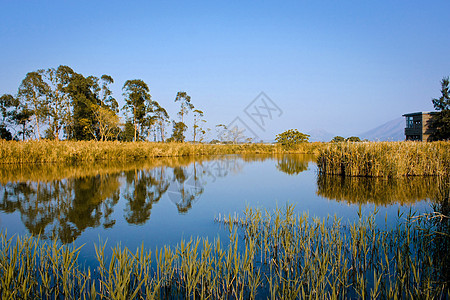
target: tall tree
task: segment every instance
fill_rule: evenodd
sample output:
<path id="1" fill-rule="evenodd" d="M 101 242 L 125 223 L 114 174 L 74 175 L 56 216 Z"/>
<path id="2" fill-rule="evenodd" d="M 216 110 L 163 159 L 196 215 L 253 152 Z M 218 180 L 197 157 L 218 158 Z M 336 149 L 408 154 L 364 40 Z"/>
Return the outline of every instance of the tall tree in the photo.
<path id="1" fill-rule="evenodd" d="M 27 137 L 29 137 L 32 130 L 31 130 L 30 126 L 29 126 L 32 119 L 33 113 L 33 111 L 31 110 L 25 105 L 20 104 L 17 109 L 13 112 L 12 119 L 16 125 L 18 125 L 20 129 L 17 133 L 17 136 L 22 136 L 22 140 L 24 141 Z"/>
<path id="2" fill-rule="evenodd" d="M 46 96 L 49 91 L 49 87 L 47 83 L 43 80 L 42 75 L 43 71 L 41 70 L 35 72 L 29 72 L 23 80 L 19 88 L 19 93 L 18 91 L 19 98 L 24 106 L 30 107 L 33 112 L 35 123 L 35 134 L 38 140 L 40 139 L 40 124 L 48 113 L 47 106 L 47 101 Z"/>
<path id="3" fill-rule="evenodd" d="M 161 142 L 165 142 L 165 128 L 167 124 L 168 122 L 169 124 L 169 116 L 167 112 L 164 108 L 159 105 L 159 103 L 155 102 L 155 108 L 154 112 L 156 117 L 156 122 L 160 134 L 160 138 Z"/>
<path id="4" fill-rule="evenodd" d="M 151 96 L 149 92 L 149 88 L 145 82 L 139 79 L 135 79 L 133 80 L 127 80 L 122 88 L 126 103 L 124 109 L 128 111 L 132 114 L 132 119 L 134 127 L 134 141 L 138 140 L 137 139 L 137 135 L 138 131 L 145 121 L 145 117 L 151 107 Z"/>
<path id="5" fill-rule="evenodd" d="M 110 138 L 112 139 L 115 134 L 119 132 L 119 127 L 118 127 L 120 120 L 117 114 L 119 112 L 118 108 L 118 104 L 115 98 L 112 97 L 112 92 L 109 87 L 109 85 L 115 82 L 112 77 L 108 75 L 102 75 L 100 79 L 92 76 L 92 80 L 96 83 L 93 86 L 93 91 L 94 95 L 97 100 L 96 103 L 90 103 L 90 107 L 94 118 L 94 123 L 90 130 L 94 137 L 100 140 L 104 141 Z"/>
<path id="6" fill-rule="evenodd" d="M 74 73 L 67 88 L 67 91 L 71 99 L 72 107 L 72 114 L 69 126 L 66 127 L 67 133 L 69 138 L 77 140 L 90 140 L 97 137 L 92 132 L 95 122 L 95 117 L 92 111 L 92 105 L 98 105 L 101 103 L 96 94 L 98 90 L 97 78 L 92 76 L 86 77 L 78 73 Z"/>
<path id="7" fill-rule="evenodd" d="M 49 87 L 47 106 L 48 116 L 48 123 L 47 136 L 52 138 L 58 140 L 62 131 L 65 127 L 69 125 L 71 112 L 70 96 L 68 90 L 68 86 L 74 73 L 74 72 L 69 66 L 60 65 L 57 69 L 53 68 L 46 70 L 44 77 L 46 80 Z"/>
<path id="8" fill-rule="evenodd" d="M 118 103 L 114 97 L 112 95 L 112 91 L 110 90 L 109 85 L 114 83 L 114 81 L 112 77 L 108 75 L 102 75 L 100 79 L 101 83 L 100 98 L 103 106 L 107 106 L 111 111 L 115 113 L 119 113 L 119 108 Z"/>
<path id="9" fill-rule="evenodd" d="M 444 77 L 441 82 L 441 97 L 432 99 L 434 107 L 438 112 L 432 119 L 432 127 L 434 128 L 433 139 L 438 140 L 445 140 L 450 139 L 450 84 L 449 77 Z"/>
<path id="10" fill-rule="evenodd" d="M 9 94 L 5 94 L 0 97 L 1 122 L 0 127 L 0 139 L 12 140 L 12 134 L 8 128 L 8 127 L 13 121 L 14 113 L 19 105 L 19 100 L 13 96 Z"/>
<path id="11" fill-rule="evenodd" d="M 186 131 L 187 127 L 183 122 L 179 122 L 173 121 L 173 132 L 171 137 L 169 140 L 169 141 L 180 142 L 184 142 L 185 138 L 184 133 Z"/>
<path id="12" fill-rule="evenodd" d="M 187 125 L 184 122 L 184 116 L 186 116 L 190 110 L 191 110 L 195 107 L 194 106 L 191 102 L 191 98 L 186 92 L 182 91 L 181 91 L 177 93 L 177 94 L 175 101 L 180 103 L 180 110 L 178 113 L 179 119 L 180 117 L 180 122 L 174 122 L 173 134 L 173 138 L 175 141 L 184 142 L 185 138 L 184 133 L 187 129 Z"/>
<path id="13" fill-rule="evenodd" d="M 184 124 L 184 116 L 188 114 L 188 112 L 194 108 L 194 106 L 195 105 L 191 104 L 191 98 L 186 92 L 180 91 L 179 93 L 178 91 L 176 98 L 175 97 L 175 102 L 180 102 L 180 110 L 178 113 L 179 116 L 182 123 L 183 122 Z"/>
<path id="14" fill-rule="evenodd" d="M 194 115 L 193 135 L 193 141 L 195 144 L 197 136 L 199 142 L 202 142 L 204 136 L 206 132 L 202 127 L 201 124 L 206 122 L 207 121 L 203 119 L 203 115 L 204 115 L 203 111 L 197 109 L 193 111 Z"/>

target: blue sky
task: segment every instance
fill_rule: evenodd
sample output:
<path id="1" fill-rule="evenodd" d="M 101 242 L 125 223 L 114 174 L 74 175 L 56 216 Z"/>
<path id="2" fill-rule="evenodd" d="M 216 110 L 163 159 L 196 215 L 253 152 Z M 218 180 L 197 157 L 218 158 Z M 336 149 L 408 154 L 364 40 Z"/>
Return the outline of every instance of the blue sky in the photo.
<path id="1" fill-rule="evenodd" d="M 337 134 L 347 136 L 366 131 L 409 112 L 433 110 L 431 99 L 439 96 L 441 78 L 450 75 L 449 1 L 179 1 L 0 1 L 0 93 L 15 93 L 26 73 L 38 69 L 67 65 L 86 76 L 108 74 L 114 78 L 113 90 L 117 99 L 123 104 L 121 88 L 127 79 L 142 79 L 149 85 L 152 97 L 168 110 L 173 119 L 179 107 L 173 101 L 177 92 L 182 90 L 191 95 L 193 104 L 205 112 L 208 127 L 212 128 L 219 123 L 227 124 L 239 115 L 262 139 L 273 139 L 276 133 L 295 127 L 303 132 L 318 128 Z M 283 112 L 281 116 L 268 121 L 265 133 L 245 118 L 244 109 L 263 90 Z"/>

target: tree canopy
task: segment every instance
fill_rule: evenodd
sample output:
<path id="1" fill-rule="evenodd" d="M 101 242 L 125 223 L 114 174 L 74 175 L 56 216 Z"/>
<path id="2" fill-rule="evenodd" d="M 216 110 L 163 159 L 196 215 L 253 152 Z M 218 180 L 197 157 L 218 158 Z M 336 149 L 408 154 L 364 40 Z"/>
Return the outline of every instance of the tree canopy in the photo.
<path id="1" fill-rule="evenodd" d="M 296 129 L 290 129 L 276 136 L 276 142 L 286 148 L 293 148 L 297 145 L 304 142 L 308 142 L 310 135 L 305 134 L 300 132 Z"/>
<path id="2" fill-rule="evenodd" d="M 435 140 L 446 140 L 450 139 L 450 84 L 449 77 L 444 77 L 441 81 L 441 97 L 432 99 L 433 107 L 439 112 L 432 118 L 432 126 L 434 130 L 432 137 Z"/>

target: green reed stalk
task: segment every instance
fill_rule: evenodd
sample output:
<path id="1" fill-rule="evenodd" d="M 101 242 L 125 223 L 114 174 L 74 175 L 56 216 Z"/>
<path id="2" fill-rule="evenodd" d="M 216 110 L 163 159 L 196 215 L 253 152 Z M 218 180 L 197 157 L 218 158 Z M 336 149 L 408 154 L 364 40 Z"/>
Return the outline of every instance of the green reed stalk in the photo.
<path id="1" fill-rule="evenodd" d="M 442 243 L 444 225 L 427 216 L 399 215 L 398 226 L 392 229 L 378 229 L 373 219 L 377 211 L 366 218 L 359 211 L 359 220 L 351 224 L 343 224 L 338 218 L 312 219 L 305 215 L 295 215 L 292 206 L 288 205 L 283 209 L 277 209 L 271 213 L 247 208 L 244 218 L 229 218 L 223 223 L 229 226 L 229 246 L 224 246 L 218 237 L 212 244 L 206 239 L 182 240 L 176 248 L 165 246 L 152 252 L 146 250 L 142 245 L 133 252 L 118 245 L 114 247 L 110 258 L 105 257 L 106 242 L 94 246 L 99 266 L 92 273 L 90 269 L 81 269 L 77 262 L 81 247 L 69 246 L 60 246 L 57 242 L 45 243 L 38 237 L 8 237 L 5 231 L 0 234 L 0 295 L 2 299 L 156 299 L 179 298 L 202 299 L 245 299 L 268 298 L 298 299 L 397 298 L 413 299 L 420 298 L 446 298 L 449 292 L 449 278 L 445 275 L 448 253 Z"/>

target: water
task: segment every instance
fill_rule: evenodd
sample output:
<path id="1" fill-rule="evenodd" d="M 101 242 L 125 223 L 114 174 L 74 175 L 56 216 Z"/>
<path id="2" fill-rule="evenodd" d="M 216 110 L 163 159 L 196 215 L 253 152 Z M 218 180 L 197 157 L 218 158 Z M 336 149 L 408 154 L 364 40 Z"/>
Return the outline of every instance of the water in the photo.
<path id="1" fill-rule="evenodd" d="M 0 169 L 0 230 L 7 230 L 8 234 L 40 234 L 44 240 L 55 236 L 63 243 L 85 244 L 82 251 L 81 259 L 89 263 L 95 259 L 93 242 L 108 241 L 109 247 L 118 244 L 134 249 L 142 244 L 149 249 L 166 245 L 176 245 L 183 238 L 206 237 L 211 240 L 219 236 L 226 237 L 227 231 L 213 221 L 217 217 L 236 213 L 242 215 L 247 206 L 271 211 L 288 203 L 293 204 L 298 213 L 307 213 L 312 217 L 324 218 L 335 215 L 345 222 L 356 220 L 359 208 L 366 215 L 378 209 L 377 222 L 379 226 L 394 226 L 398 220 L 397 215 L 411 210 L 419 213 L 429 211 L 438 190 L 437 180 L 431 177 L 396 180 L 319 176 L 313 155 L 283 155 L 279 156 L 253 155 L 243 156 L 231 155 L 218 157 L 196 158 L 168 158 L 128 164 L 108 163 L 65 166 L 57 165 L 17 166 L 5 166 Z"/>

